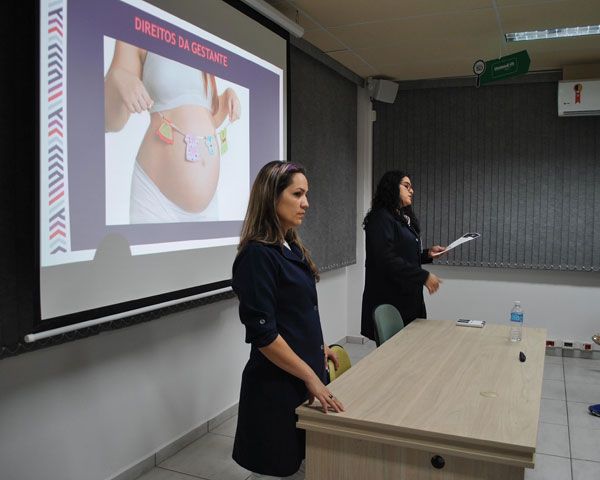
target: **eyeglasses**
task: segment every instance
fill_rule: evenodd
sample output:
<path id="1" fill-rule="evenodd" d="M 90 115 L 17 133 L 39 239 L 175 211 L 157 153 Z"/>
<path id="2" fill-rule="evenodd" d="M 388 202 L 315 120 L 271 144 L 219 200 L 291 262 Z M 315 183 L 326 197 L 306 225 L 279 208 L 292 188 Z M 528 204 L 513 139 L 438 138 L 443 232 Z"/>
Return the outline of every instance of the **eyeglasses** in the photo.
<path id="1" fill-rule="evenodd" d="M 401 182 L 400 185 L 404 186 L 406 189 L 410 191 L 410 190 L 414 191 L 414 188 L 411 183 L 405 183 Z"/>

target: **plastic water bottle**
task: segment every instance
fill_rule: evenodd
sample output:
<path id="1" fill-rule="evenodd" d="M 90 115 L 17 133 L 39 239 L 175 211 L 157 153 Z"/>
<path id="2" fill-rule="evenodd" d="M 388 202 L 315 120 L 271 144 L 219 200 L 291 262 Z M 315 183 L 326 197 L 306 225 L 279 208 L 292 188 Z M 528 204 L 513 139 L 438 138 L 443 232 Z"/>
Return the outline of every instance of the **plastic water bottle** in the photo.
<path id="1" fill-rule="evenodd" d="M 522 327 L 524 318 L 523 311 L 520 301 L 515 301 L 514 306 L 511 311 L 510 322 L 510 340 L 514 342 L 521 341 L 522 335 Z"/>

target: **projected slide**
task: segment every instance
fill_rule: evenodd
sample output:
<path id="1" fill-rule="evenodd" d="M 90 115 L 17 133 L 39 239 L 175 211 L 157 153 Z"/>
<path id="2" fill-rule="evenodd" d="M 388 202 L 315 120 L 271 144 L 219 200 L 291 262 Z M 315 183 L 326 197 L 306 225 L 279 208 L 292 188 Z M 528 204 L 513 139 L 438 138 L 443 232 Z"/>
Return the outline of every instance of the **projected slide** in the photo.
<path id="1" fill-rule="evenodd" d="M 108 234 L 118 233 L 126 238 L 133 254 L 166 252 L 236 243 L 254 175 L 263 164 L 275 158 L 283 158 L 282 125 L 282 70 L 252 54 L 144 2 L 72 0 L 68 2 L 50 2 L 42 6 L 42 21 L 48 28 L 42 30 L 41 78 L 42 92 L 41 121 L 41 266 L 92 260 L 99 245 Z M 47 56 L 53 57 L 54 62 L 45 62 Z"/>
<path id="2" fill-rule="evenodd" d="M 261 166 L 275 159 L 285 159 L 285 84 L 287 40 L 222 1 L 174 2 L 151 0 L 164 5 L 171 13 L 140 0 L 40 0 L 40 230 L 40 318 L 73 323 L 115 313 L 217 289 L 228 282 L 252 183 Z"/>
<path id="3" fill-rule="evenodd" d="M 243 220 L 249 191 L 249 92 L 247 88 L 205 73 L 194 68 L 121 41 L 104 37 L 105 109 L 106 221 L 106 225 L 232 220 Z"/>

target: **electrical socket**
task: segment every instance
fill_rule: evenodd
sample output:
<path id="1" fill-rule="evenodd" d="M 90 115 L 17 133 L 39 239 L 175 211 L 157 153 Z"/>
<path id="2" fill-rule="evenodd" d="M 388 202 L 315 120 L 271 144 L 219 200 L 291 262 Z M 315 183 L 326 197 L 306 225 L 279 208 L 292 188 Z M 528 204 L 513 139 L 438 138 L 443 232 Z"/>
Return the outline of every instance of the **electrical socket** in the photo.
<path id="1" fill-rule="evenodd" d="M 593 349 L 593 347 L 591 343 L 589 342 L 576 342 L 576 347 L 581 350 L 584 351 L 592 351 Z"/>
<path id="2" fill-rule="evenodd" d="M 566 339 L 563 343 L 562 348 L 565 349 L 571 349 L 575 348 L 575 346 L 574 342 L 569 340 L 568 342 Z"/>

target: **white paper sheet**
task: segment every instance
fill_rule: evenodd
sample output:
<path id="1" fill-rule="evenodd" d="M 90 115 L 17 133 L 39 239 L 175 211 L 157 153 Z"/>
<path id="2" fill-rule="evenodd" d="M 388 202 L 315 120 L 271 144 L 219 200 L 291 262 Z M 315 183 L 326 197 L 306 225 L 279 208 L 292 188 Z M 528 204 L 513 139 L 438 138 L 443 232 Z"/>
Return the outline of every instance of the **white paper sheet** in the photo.
<path id="1" fill-rule="evenodd" d="M 435 257 L 447 252 L 464 243 L 475 239 L 481 236 L 479 233 L 466 233 L 457 239 L 447 246 L 443 252 L 432 254 L 432 257 Z"/>

